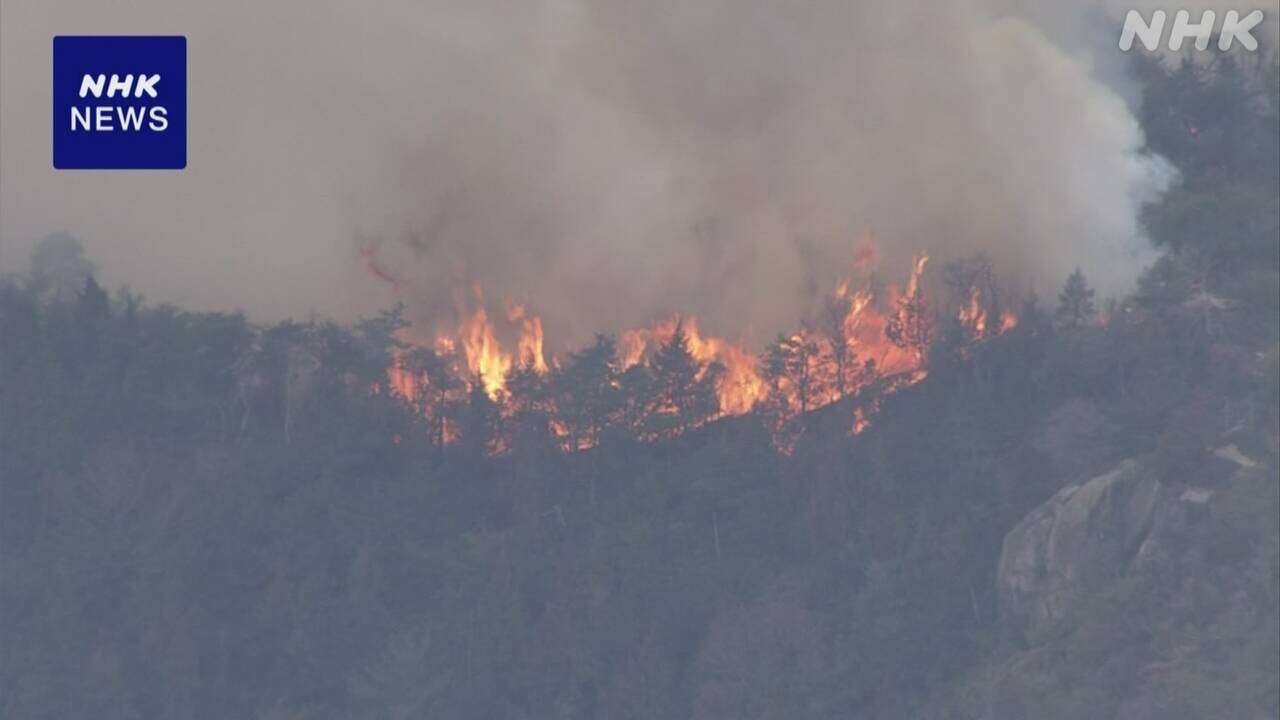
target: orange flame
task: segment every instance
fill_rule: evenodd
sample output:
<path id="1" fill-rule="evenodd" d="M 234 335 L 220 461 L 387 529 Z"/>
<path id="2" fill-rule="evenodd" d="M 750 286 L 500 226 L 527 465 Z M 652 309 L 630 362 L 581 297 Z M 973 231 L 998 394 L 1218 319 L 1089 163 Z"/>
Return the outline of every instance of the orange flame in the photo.
<path id="1" fill-rule="evenodd" d="M 394 364 L 387 370 L 388 380 L 388 385 L 393 393 L 412 403 L 418 399 L 418 382 L 414 375 L 404 368 L 398 357 Z"/>
<path id="2" fill-rule="evenodd" d="M 985 335 L 987 315 L 982 303 L 982 294 L 980 288 L 975 285 L 970 290 L 970 296 L 968 305 L 960 309 L 958 316 L 959 321 L 970 330 L 974 338 L 981 338 Z"/>
<path id="3" fill-rule="evenodd" d="M 521 331 L 517 346 L 517 356 L 521 364 L 532 369 L 539 374 L 545 375 L 548 371 L 548 366 L 545 359 L 543 349 L 543 332 L 541 318 L 537 315 L 528 313 L 525 306 L 508 301 L 507 306 L 507 317 L 509 322 L 521 324 Z"/>
<path id="4" fill-rule="evenodd" d="M 889 392 L 923 380 L 927 373 L 925 362 L 931 334 L 931 318 L 923 296 L 922 279 L 929 257 L 925 253 L 914 258 L 905 285 L 876 286 L 870 275 L 879 257 L 873 238 L 867 234 L 854 250 L 853 271 L 862 278 L 860 287 L 848 278 L 838 284 L 833 295 L 832 313 L 818 331 L 804 329 L 790 339 L 808 353 L 806 406 L 812 410 L 859 394 L 874 383 L 879 390 L 855 401 L 850 429 L 854 435 L 867 430 L 877 409 L 879 392 Z M 434 338 L 434 349 L 460 379 L 478 382 L 490 398 L 505 405 L 508 376 L 515 368 L 526 368 L 544 376 L 559 363 L 546 355 L 542 319 L 525 305 L 507 300 L 503 327 L 495 327 L 479 287 L 475 287 L 473 309 L 460 308 L 458 327 Z M 784 431 L 787 415 L 799 412 L 798 389 L 788 377 L 765 381 L 760 358 L 739 344 L 702 332 L 697 317 L 678 315 L 650 327 L 624 331 L 617 340 L 617 359 L 624 370 L 640 363 L 659 346 L 671 341 L 678 326 L 685 333 L 690 353 L 701 366 L 719 363 L 725 369 L 716 389 L 722 417 L 752 412 L 773 388 L 782 393 L 786 408 L 775 432 L 801 432 L 795 425 Z M 425 416 L 431 416 L 432 395 L 427 390 L 433 380 L 420 371 L 407 370 L 398 354 L 386 377 L 385 389 L 413 403 Z M 991 324 L 980 288 L 974 287 L 958 313 L 960 322 L 981 340 Z M 361 251 L 371 272 L 398 290 L 401 282 L 378 261 L 376 244 Z M 569 425 L 548 405 L 549 423 L 567 450 L 572 443 Z M 1018 319 L 1013 313 L 1001 312 L 997 329 L 1001 334 L 1017 326 Z M 442 419 L 438 429 L 450 438 L 455 434 Z M 577 442 L 579 450 L 590 446 L 593 440 L 582 436 Z M 447 392 L 450 398 L 467 390 L 455 384 Z M 502 338 L 512 343 L 504 348 Z"/>
<path id="5" fill-rule="evenodd" d="M 907 297 L 914 298 L 919 291 L 919 282 L 929 259 L 928 254 L 921 254 L 913 260 L 913 265 L 908 284 Z"/>
<path id="6" fill-rule="evenodd" d="M 969 332 L 973 340 L 980 340 L 986 338 L 988 334 L 988 312 L 983 301 L 983 295 L 980 287 L 975 285 L 970 289 L 969 302 L 958 311 L 957 317 L 960 322 Z M 1000 313 L 999 323 L 994 332 L 995 335 L 1001 335 L 1015 328 L 1018 323 L 1018 317 L 1012 312 L 1007 310 Z"/>
<path id="7" fill-rule="evenodd" d="M 759 374 L 758 359 L 744 348 L 717 337 L 702 335 L 696 318 L 675 316 L 648 329 L 637 329 L 624 332 L 619 341 L 619 357 L 623 367 L 628 368 L 638 364 L 650 347 L 670 342 L 677 326 L 681 327 L 686 336 L 690 353 L 698 362 L 705 365 L 714 362 L 720 363 L 726 371 L 717 389 L 722 415 L 740 415 L 749 412 L 765 394 L 766 386 Z"/>
<path id="8" fill-rule="evenodd" d="M 621 366 L 625 369 L 635 366 L 640 362 L 647 347 L 651 333 L 646 329 L 636 329 L 623 332 L 618 341 L 618 354 Z"/>
<path id="9" fill-rule="evenodd" d="M 874 297 L 869 287 L 854 295 L 846 321 L 846 332 L 854 341 L 860 358 L 873 360 L 880 375 L 919 374 L 922 380 L 923 353 L 920 348 L 902 347 L 891 340 L 888 331 L 890 317 L 876 309 L 872 304 Z M 885 293 L 888 307 L 893 308 L 899 320 L 906 321 L 904 314 L 908 305 L 920 297 L 920 281 L 929 258 L 924 253 L 914 259 L 904 292 L 895 285 L 888 286 Z"/>
<path id="10" fill-rule="evenodd" d="M 853 434 L 860 434 L 870 426 L 870 421 L 867 417 L 862 407 L 855 408 L 855 417 L 852 429 Z"/>
<path id="11" fill-rule="evenodd" d="M 483 306 L 479 306 L 470 318 L 464 321 L 459 331 L 466 358 L 467 366 L 471 373 L 478 376 L 486 392 L 491 399 L 498 400 L 505 388 L 506 376 L 513 364 L 511 356 L 503 351 L 494 334 L 494 329 Z"/>

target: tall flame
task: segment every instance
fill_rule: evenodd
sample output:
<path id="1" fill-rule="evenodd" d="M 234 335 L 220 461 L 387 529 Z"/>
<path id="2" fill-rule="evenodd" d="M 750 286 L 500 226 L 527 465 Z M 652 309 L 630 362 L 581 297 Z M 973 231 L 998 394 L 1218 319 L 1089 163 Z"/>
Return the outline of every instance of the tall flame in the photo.
<path id="1" fill-rule="evenodd" d="M 507 306 L 507 320 L 512 323 L 520 323 L 521 330 L 517 345 L 517 356 L 519 363 L 523 366 L 529 367 L 539 374 L 546 374 L 548 369 L 543 350 L 543 332 L 541 318 L 537 315 L 528 313 L 524 305 L 508 301 Z"/>
<path id="2" fill-rule="evenodd" d="M 906 296 L 910 298 L 915 298 L 919 292 L 919 284 L 929 258 L 928 254 L 920 254 L 914 259 L 911 273 L 909 278 Z"/>
<path id="3" fill-rule="evenodd" d="M 491 399 L 497 400 L 505 388 L 506 377 L 512 366 L 512 357 L 504 352 L 495 337 L 493 326 L 490 322 L 485 308 L 481 304 L 463 324 L 459 331 L 465 354 L 467 366 L 471 373 L 478 377 Z"/>

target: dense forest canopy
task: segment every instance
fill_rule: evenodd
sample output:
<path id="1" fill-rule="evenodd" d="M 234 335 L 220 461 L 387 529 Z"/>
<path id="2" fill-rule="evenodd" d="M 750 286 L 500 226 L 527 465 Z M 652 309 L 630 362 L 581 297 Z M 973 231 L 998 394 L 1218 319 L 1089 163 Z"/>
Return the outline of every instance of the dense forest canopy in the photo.
<path id="1" fill-rule="evenodd" d="M 553 363 L 523 351 L 495 384 L 431 345 L 406 343 L 400 307 L 348 326 L 319 319 L 260 325 L 242 315 L 149 305 L 127 288 L 102 288 L 75 238 L 55 234 L 36 244 L 29 272 L 0 282 L 0 627 L 3 631 L 0 715 L 7 717 L 331 718 L 1268 717 L 1280 712 L 1277 444 L 1280 440 L 1280 136 L 1276 65 L 1223 54 L 1210 63 L 1135 61 L 1148 149 L 1177 167 L 1177 184 L 1143 215 L 1160 256 L 1128 298 L 1100 298 L 1077 270 L 1052 298 L 1001 292 L 988 258 L 962 258 L 937 268 L 936 294 L 901 291 L 884 309 L 882 337 L 911 361 L 889 369 L 843 335 L 854 296 L 763 349 L 754 366 L 760 385 L 750 405 L 726 407 L 727 355 L 699 352 L 697 329 L 677 320 L 630 362 L 621 337 L 604 334 Z M 1173 497 L 1141 537 L 1160 537 L 1055 622 L 1025 621 L 1006 595 L 1009 532 L 1045 503 L 1119 466 Z"/>

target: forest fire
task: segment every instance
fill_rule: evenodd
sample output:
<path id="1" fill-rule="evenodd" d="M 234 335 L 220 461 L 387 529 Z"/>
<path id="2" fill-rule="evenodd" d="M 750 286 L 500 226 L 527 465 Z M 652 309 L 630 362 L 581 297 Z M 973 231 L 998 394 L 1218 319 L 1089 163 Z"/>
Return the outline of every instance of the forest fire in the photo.
<path id="1" fill-rule="evenodd" d="M 883 393 L 917 383 L 927 375 L 927 357 L 935 336 L 936 316 L 927 299 L 922 280 L 930 257 L 917 255 L 903 284 L 875 284 L 873 271 L 878 255 L 874 243 L 862 242 L 855 252 L 853 268 L 860 280 L 845 279 L 827 299 L 823 316 L 788 335 L 781 335 L 758 354 L 739 343 L 705 333 L 696 316 L 676 315 L 647 327 L 623 331 L 607 344 L 608 391 L 621 394 L 624 374 L 638 372 L 652 376 L 665 372 L 657 356 L 673 350 L 686 355 L 689 369 L 683 392 L 692 393 L 695 384 L 709 386 L 716 402 L 692 424 L 764 410 L 776 429 L 797 417 L 848 398 L 858 398 L 873 384 Z M 440 440 L 457 435 L 442 415 L 445 402 L 456 402 L 472 388 L 478 388 L 507 415 L 527 408 L 547 413 L 550 425 L 566 449 L 590 447 L 599 429 L 575 428 L 565 408 L 578 402 L 531 386 L 553 384 L 572 370 L 546 354 L 542 319 L 526 305 L 508 299 L 498 320 L 489 314 L 481 288 L 473 287 L 470 307 L 459 307 L 456 330 L 437 335 L 429 350 L 411 326 L 399 334 L 404 346 L 388 373 L 388 387 L 434 423 Z M 980 339 L 1004 333 L 1018 324 L 1014 314 L 989 309 L 981 287 L 974 283 L 955 316 L 972 338 Z M 628 422 L 643 425 L 645 414 L 679 418 L 691 401 L 679 395 L 658 399 L 667 379 L 650 377 L 653 396 Z M 854 402 L 849 432 L 860 433 L 870 425 L 878 397 Z M 404 284 L 378 262 L 375 247 L 363 255 L 371 271 L 398 291 Z"/>
<path id="2" fill-rule="evenodd" d="M 505 351 L 483 302 L 483 296 L 477 287 L 475 294 L 477 304 L 474 310 L 464 314 L 455 336 L 437 336 L 432 353 L 452 364 L 451 371 L 467 381 L 477 380 L 491 400 L 501 401 L 506 393 L 508 377 L 514 369 L 526 369 L 544 376 L 550 371 L 543 350 L 543 334 L 541 318 L 527 311 L 523 305 L 508 301 L 506 311 L 507 322 L 518 328 L 515 354 Z M 416 398 L 417 383 L 431 380 L 423 374 L 406 371 L 404 360 L 407 353 L 401 353 L 396 365 L 389 370 L 390 386 L 398 394 L 410 400 Z M 402 335 L 401 341 L 411 348 L 421 345 L 410 332 Z M 460 357 L 456 351 L 460 345 L 463 349 Z"/>
<path id="3" fill-rule="evenodd" d="M 748 413 L 764 395 L 766 386 L 759 374 L 759 360 L 744 348 L 723 339 L 701 334 L 696 316 L 685 318 L 676 316 L 649 329 L 633 330 L 623 333 L 623 347 L 626 351 L 620 354 L 623 370 L 640 363 L 645 353 L 670 343 L 678 330 L 685 335 L 690 353 L 702 368 L 701 375 L 716 362 L 723 370 L 723 376 L 718 383 L 717 392 L 721 413 L 725 415 L 738 415 Z"/>

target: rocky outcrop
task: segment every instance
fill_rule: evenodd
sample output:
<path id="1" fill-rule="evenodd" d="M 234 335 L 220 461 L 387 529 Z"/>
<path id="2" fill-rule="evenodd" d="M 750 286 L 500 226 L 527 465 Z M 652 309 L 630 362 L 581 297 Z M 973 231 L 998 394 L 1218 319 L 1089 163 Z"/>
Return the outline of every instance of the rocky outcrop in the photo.
<path id="1" fill-rule="evenodd" d="M 1002 616 L 1029 636 L 1043 635 L 1070 616 L 1072 609 L 1081 598 L 1100 589 L 1128 571 L 1148 537 L 1156 517 L 1157 504 L 1167 492 L 1132 459 L 1082 485 L 1066 487 L 1026 517 L 1005 538 L 999 564 L 998 579 Z"/>
<path id="2" fill-rule="evenodd" d="M 1080 485 L 1066 487 L 1029 514 L 1006 535 L 999 562 L 997 579 L 1002 621 L 1029 638 L 1049 638 L 1083 600 L 1103 590 L 1119 578 L 1142 572 L 1156 572 L 1173 564 L 1185 563 L 1185 551 L 1207 541 L 1192 539 L 1218 493 L 1244 474 L 1263 472 L 1260 464 L 1231 445 L 1214 452 L 1220 467 L 1206 467 L 1204 475 L 1196 478 L 1197 484 L 1159 482 L 1151 470 L 1133 459 L 1124 461 L 1110 471 Z"/>
<path id="3" fill-rule="evenodd" d="M 1085 483 L 1063 489 L 1022 519 L 1005 537 L 997 575 L 1002 630 L 1021 641 L 1004 644 L 992 661 L 973 675 L 959 698 L 947 704 L 966 708 L 965 714 L 938 717 L 1035 718 L 1070 720 L 1099 717 L 1176 720 L 1210 717 L 1278 717 L 1277 669 L 1276 558 L 1280 556 L 1277 522 L 1280 493 L 1273 456 L 1252 457 L 1230 444 L 1215 451 L 1192 471 L 1160 477 L 1153 466 L 1130 460 Z"/>

